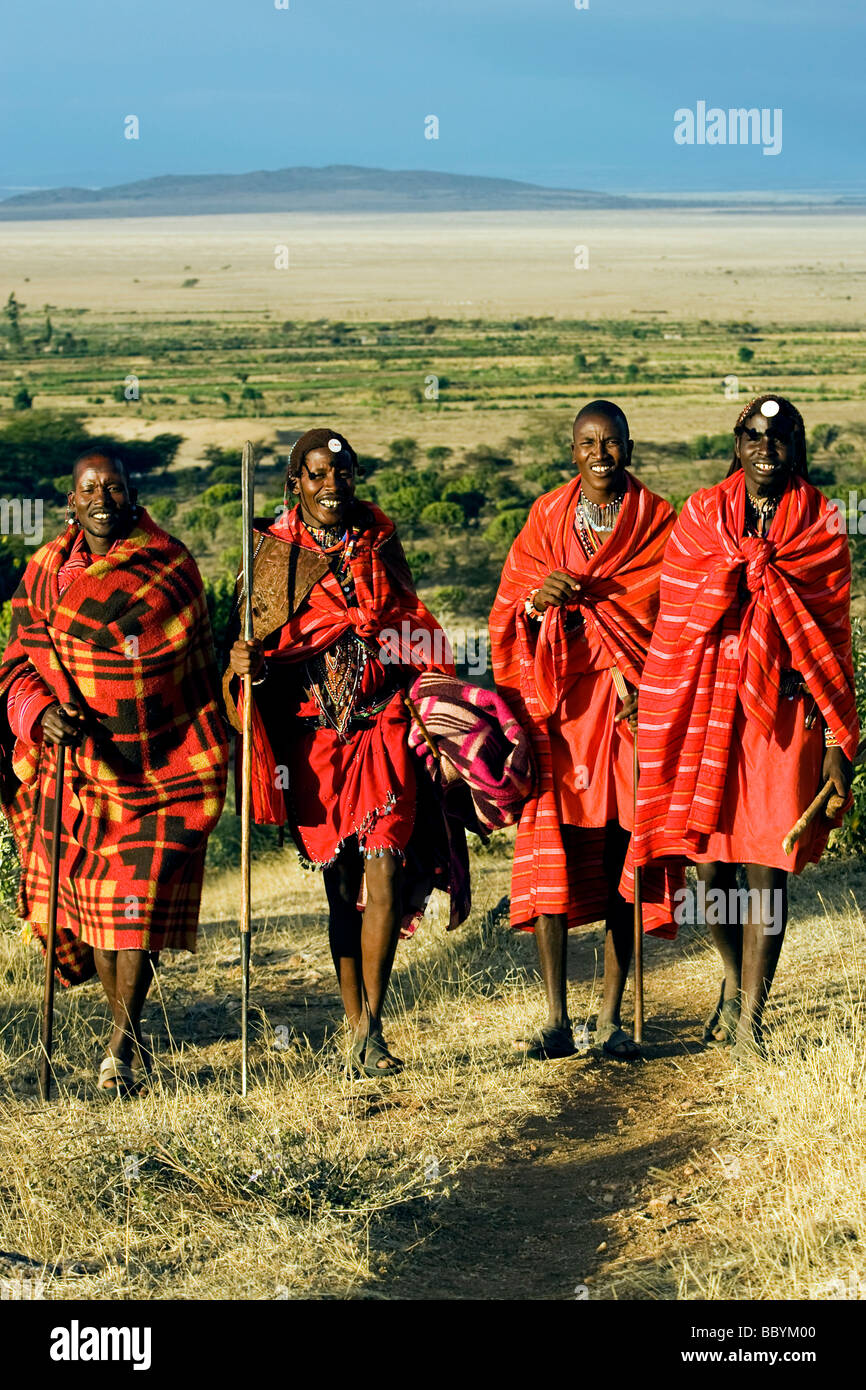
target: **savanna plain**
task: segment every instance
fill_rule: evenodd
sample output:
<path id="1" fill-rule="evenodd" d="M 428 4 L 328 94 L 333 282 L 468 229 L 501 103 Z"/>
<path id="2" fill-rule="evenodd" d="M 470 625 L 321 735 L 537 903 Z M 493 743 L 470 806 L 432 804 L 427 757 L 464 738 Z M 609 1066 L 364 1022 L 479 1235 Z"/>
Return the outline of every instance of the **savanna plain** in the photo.
<path id="1" fill-rule="evenodd" d="M 0 1293 L 6 1297 L 126 1299 L 813 1299 L 862 1297 L 866 1284 L 866 1038 L 864 1034 L 864 799 L 861 772 L 853 814 L 825 860 L 793 885 L 791 921 L 768 1014 L 769 1058 L 746 1073 L 699 1039 L 719 986 L 705 928 L 683 927 L 676 943 L 646 941 L 646 1055 L 626 1065 L 587 1050 L 559 1064 L 527 1064 L 511 1044 L 539 1023 L 542 1009 L 532 937 L 507 930 L 511 834 L 473 845 L 473 916 L 452 934 L 436 894 L 416 938 L 399 946 L 387 1032 L 407 1071 L 380 1083 L 346 1079 L 347 1044 L 327 948 L 323 885 L 264 827 L 255 833 L 252 1085 L 239 1097 L 238 829 L 232 798 L 210 846 L 198 954 L 164 958 L 144 1018 L 156 1052 L 156 1081 L 147 1097 L 120 1104 L 97 1096 L 94 1073 L 109 1022 L 97 985 L 57 993 L 54 1101 L 38 1101 L 36 1077 L 42 962 L 13 916 L 16 867 L 8 836 L 0 842 L 4 921 L 0 944 Z M 739 406 L 765 388 L 789 395 L 805 416 L 814 481 L 843 505 L 855 568 L 855 615 L 866 606 L 863 329 L 864 219 L 857 214 L 643 213 L 137 219 L 0 225 L 0 491 L 44 500 L 46 537 L 60 527 L 69 458 L 92 436 L 126 445 L 144 504 L 192 549 L 205 578 L 218 642 L 225 631 L 240 548 L 239 445 L 248 437 L 259 446 L 258 511 L 270 516 L 281 503 L 287 447 L 309 424 L 330 423 L 357 445 L 365 475 L 358 488 L 397 519 L 420 592 L 452 631 L 473 633 L 471 678 L 486 682 L 484 624 L 504 557 L 534 498 L 569 477 L 568 436 L 575 407 L 598 395 L 619 401 L 631 421 L 637 476 L 676 504 L 726 473 Z M 603 929 L 576 932 L 570 958 L 571 1014 L 591 1031 L 599 994 Z M 29 552 L 26 538 L 9 534 L 0 543 L 0 599 L 8 600 Z M 857 632 L 861 717 L 866 662 Z"/>

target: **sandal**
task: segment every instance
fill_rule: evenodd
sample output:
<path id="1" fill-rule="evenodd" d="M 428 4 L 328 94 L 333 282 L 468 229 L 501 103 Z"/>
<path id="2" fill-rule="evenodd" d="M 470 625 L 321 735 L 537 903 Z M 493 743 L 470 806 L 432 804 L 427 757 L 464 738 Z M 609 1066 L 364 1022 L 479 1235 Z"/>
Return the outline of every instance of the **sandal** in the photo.
<path id="1" fill-rule="evenodd" d="M 351 1070 L 353 1074 L 363 1077 L 376 1078 L 397 1074 L 404 1069 L 404 1062 L 390 1053 L 382 1033 L 381 1023 L 373 1027 L 368 1008 L 365 1011 L 366 1025 L 365 1031 L 360 1036 L 356 1036 L 351 1052 Z M 385 1062 L 384 1066 L 379 1064 Z"/>
<path id="2" fill-rule="evenodd" d="M 744 1070 L 750 1070 L 760 1063 L 766 1061 L 767 1054 L 765 1046 L 762 1040 L 754 1037 L 745 1039 L 737 1037 L 730 1049 L 730 1057 L 737 1066 Z"/>
<path id="3" fill-rule="evenodd" d="M 712 1012 L 705 1021 L 702 1037 L 702 1042 L 709 1043 L 715 1041 L 715 1030 L 718 1026 L 720 1018 L 722 1006 L 725 999 L 725 981 L 723 980 L 721 984 L 720 994 Z"/>
<path id="4" fill-rule="evenodd" d="M 117 1097 L 127 1097 L 133 1094 L 135 1089 L 135 1078 L 131 1066 L 116 1059 L 111 1053 L 101 1060 L 98 1070 L 98 1077 L 97 1081 L 98 1089 L 111 1093 Z"/>
<path id="5" fill-rule="evenodd" d="M 723 980 L 718 1001 L 713 1011 L 704 1024 L 703 1041 L 711 1045 L 720 1046 L 731 1046 L 735 1041 L 740 1012 L 739 1002 L 734 999 L 725 999 L 725 984 Z M 715 1032 L 716 1028 L 723 1030 L 723 1038 L 718 1038 Z"/>
<path id="6" fill-rule="evenodd" d="M 727 1000 L 722 1003 L 716 1026 L 724 1031 L 721 1039 L 711 1034 L 707 1045 L 717 1047 L 731 1047 L 735 1043 L 740 1014 L 740 1004 L 734 1000 Z"/>
<path id="7" fill-rule="evenodd" d="M 555 1060 L 570 1057 L 577 1053 L 572 1029 L 570 1025 L 564 1025 L 557 1027 L 542 1027 L 529 1040 L 521 1040 L 514 1043 L 515 1048 L 522 1049 L 526 1058 L 537 1061 Z"/>
<path id="8" fill-rule="evenodd" d="M 628 1035 L 621 1026 L 612 1022 L 597 1025 L 595 1036 L 596 1046 L 600 1046 L 604 1054 L 616 1060 L 623 1061 L 635 1060 L 643 1055 L 640 1047 L 634 1039 Z"/>

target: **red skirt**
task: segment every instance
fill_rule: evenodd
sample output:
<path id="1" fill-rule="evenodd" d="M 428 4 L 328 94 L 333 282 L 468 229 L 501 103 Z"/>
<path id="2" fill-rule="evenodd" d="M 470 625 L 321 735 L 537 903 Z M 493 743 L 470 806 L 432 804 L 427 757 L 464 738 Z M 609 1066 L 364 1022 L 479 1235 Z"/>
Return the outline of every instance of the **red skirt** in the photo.
<path id="1" fill-rule="evenodd" d="M 633 827 L 633 737 L 626 721 L 613 722 L 622 707 L 609 670 L 588 672 L 576 678 L 548 723 L 554 793 L 560 825 L 600 828 L 615 820 L 629 832 Z"/>
<path id="2" fill-rule="evenodd" d="M 773 737 L 765 741 L 756 724 L 748 720 L 741 704 L 737 705 L 722 804 L 715 832 L 701 838 L 700 847 L 686 850 L 690 862 L 753 863 L 800 873 L 807 863 L 819 859 L 832 826 L 822 817 L 818 817 L 800 838 L 789 856 L 782 849 L 782 840 L 821 789 L 824 745 L 820 718 L 810 730 L 804 723 L 812 701 L 799 697 L 793 700 L 780 699 Z"/>
<path id="3" fill-rule="evenodd" d="M 288 797 L 291 819 L 306 858 L 319 867 L 333 863 L 345 842 L 355 836 L 361 851 L 368 857 L 390 852 L 402 858 L 415 822 L 416 792 L 415 772 L 408 740 L 408 716 L 398 692 L 384 709 L 368 721 L 370 725 L 340 736 L 330 728 L 303 727 L 291 741 L 288 758 L 289 782 Z"/>

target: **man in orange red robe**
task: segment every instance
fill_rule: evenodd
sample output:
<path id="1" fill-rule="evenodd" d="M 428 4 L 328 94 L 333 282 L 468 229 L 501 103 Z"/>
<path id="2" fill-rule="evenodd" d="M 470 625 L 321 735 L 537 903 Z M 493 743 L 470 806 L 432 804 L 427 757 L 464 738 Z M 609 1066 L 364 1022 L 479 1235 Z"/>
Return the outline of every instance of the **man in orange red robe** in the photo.
<path id="1" fill-rule="evenodd" d="M 539 778 L 537 792 L 526 804 L 518 828 L 512 877 L 511 922 L 514 928 L 534 929 L 548 1002 L 548 1020 L 527 1049 L 537 1059 L 566 1056 L 576 1051 L 567 1005 L 566 971 L 568 928 L 606 919 L 604 995 L 597 1021 L 596 1042 L 610 1055 L 623 1059 L 637 1055 L 638 1047 L 621 1026 L 621 1002 L 634 943 L 631 911 L 617 891 L 633 820 L 633 722 L 642 672 L 656 614 L 662 555 L 675 518 L 668 503 L 645 488 L 628 470 L 633 447 L 624 413 L 609 401 L 595 401 L 581 409 L 574 422 L 572 456 L 578 477 L 537 500 L 508 557 L 489 623 L 496 685 L 531 735 Z M 617 692 L 617 683 L 628 692 L 624 703 Z"/>
<path id="2" fill-rule="evenodd" d="M 779 957 L 787 919 L 787 874 L 821 858 L 832 823 L 822 817 L 812 823 L 788 855 L 781 842 L 828 778 L 844 802 L 849 793 L 852 759 L 858 740 L 850 625 L 850 557 L 836 514 L 808 479 L 804 426 L 798 411 L 783 397 L 764 394 L 743 409 L 734 428 L 734 460 L 726 480 L 689 498 L 674 529 L 663 566 L 660 611 L 642 683 L 639 740 L 641 775 L 634 861 L 666 860 L 675 882 L 686 860 L 698 865 L 698 908 L 689 915 L 689 892 L 682 886 L 655 900 L 649 887 L 644 896 L 645 921 L 656 925 L 705 915 L 724 966 L 722 993 L 706 1027 L 706 1037 L 733 1044 L 737 1060 L 747 1060 L 762 1049 L 762 1014 Z M 744 864 L 749 894 L 737 890 L 737 865 Z"/>

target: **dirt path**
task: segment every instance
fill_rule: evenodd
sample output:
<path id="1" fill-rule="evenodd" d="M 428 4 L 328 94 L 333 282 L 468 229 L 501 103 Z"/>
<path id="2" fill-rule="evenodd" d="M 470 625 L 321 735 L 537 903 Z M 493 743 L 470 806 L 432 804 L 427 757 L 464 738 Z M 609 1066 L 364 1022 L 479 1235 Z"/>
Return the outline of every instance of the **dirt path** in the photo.
<path id="1" fill-rule="evenodd" d="M 712 1153 L 724 1125 L 722 1095 L 733 1073 L 727 1053 L 700 1044 L 701 1020 L 694 1007 L 702 992 L 657 956 L 657 967 L 648 976 L 648 994 L 655 1012 L 645 1028 L 644 1059 L 626 1064 L 592 1054 L 543 1065 L 543 1084 L 555 1091 L 556 1117 L 533 1119 L 486 1150 L 462 1174 L 449 1200 L 442 1205 L 436 1230 L 414 1244 L 405 1230 L 404 1255 L 383 1295 L 395 1299 L 504 1299 L 557 1300 L 616 1296 L 617 1283 L 628 1277 L 629 1297 L 640 1297 L 640 1266 L 652 1263 L 657 1290 L 659 1258 L 687 1243 L 694 1218 L 688 1213 L 693 1174 L 720 1160 Z M 573 949 L 569 974 L 586 972 L 589 938 Z M 668 1297 L 676 1296 L 673 1273 Z"/>

